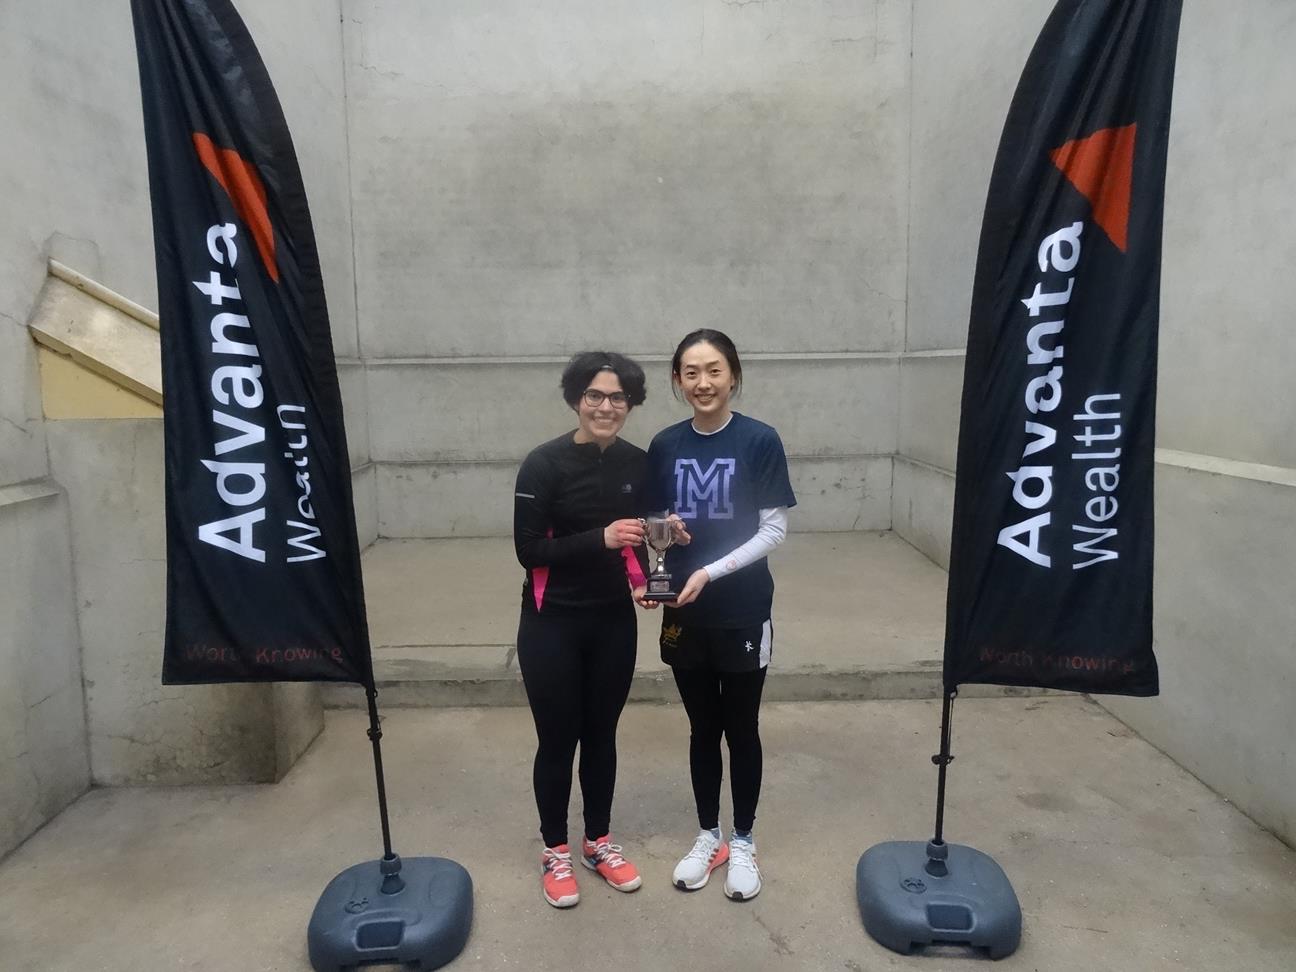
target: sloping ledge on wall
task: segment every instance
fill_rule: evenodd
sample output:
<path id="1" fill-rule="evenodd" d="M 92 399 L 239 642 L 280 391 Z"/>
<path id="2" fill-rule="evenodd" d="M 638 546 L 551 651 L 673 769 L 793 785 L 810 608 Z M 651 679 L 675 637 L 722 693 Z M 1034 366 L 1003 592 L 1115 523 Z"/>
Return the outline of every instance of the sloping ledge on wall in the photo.
<path id="1" fill-rule="evenodd" d="M 43 415 L 49 420 L 161 419 L 162 392 L 159 315 L 56 260 L 49 260 L 47 278 L 27 328 L 38 347 Z M 375 541 L 378 527 L 374 468 L 368 457 L 367 439 L 362 436 L 364 409 L 359 407 L 359 428 L 348 426 L 348 440 L 360 443 L 360 452 L 352 452 L 352 481 L 361 548 Z M 339 360 L 338 367 L 344 395 L 363 405 L 363 388 L 347 381 L 362 371 L 361 362 Z"/>
<path id="2" fill-rule="evenodd" d="M 162 397 L 159 330 L 157 315 L 57 261 L 50 260 L 49 275 L 28 328 L 39 347 L 43 412 L 49 419 L 112 418 L 160 418 Z"/>

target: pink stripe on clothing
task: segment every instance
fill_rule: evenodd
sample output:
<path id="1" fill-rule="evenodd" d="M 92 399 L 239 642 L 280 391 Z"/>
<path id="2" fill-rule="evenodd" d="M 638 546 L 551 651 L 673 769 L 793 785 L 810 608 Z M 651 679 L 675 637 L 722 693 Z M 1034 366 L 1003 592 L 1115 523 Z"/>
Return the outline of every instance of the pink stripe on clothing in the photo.
<path id="1" fill-rule="evenodd" d="M 630 547 L 623 547 L 621 552 L 625 561 L 626 571 L 631 583 L 632 588 L 637 588 L 646 585 L 646 578 L 636 557 Z"/>
<path id="2" fill-rule="evenodd" d="M 532 568 L 532 576 L 533 596 L 537 611 L 542 610 L 542 604 L 550 569 L 546 566 Z M 546 538 L 553 538 L 553 529 L 549 528 L 546 532 Z"/>
<path id="3" fill-rule="evenodd" d="M 549 567 L 536 567 L 532 569 L 532 577 L 533 595 L 537 611 L 542 610 L 542 603 L 547 582 L 549 571 Z"/>

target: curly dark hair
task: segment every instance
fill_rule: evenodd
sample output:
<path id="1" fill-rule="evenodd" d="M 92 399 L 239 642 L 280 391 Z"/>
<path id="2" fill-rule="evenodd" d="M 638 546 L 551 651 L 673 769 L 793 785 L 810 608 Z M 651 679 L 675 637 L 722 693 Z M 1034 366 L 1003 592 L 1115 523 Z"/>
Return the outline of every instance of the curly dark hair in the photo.
<path id="1" fill-rule="evenodd" d="M 671 363 L 671 374 L 673 379 L 679 376 L 682 354 L 690 347 L 703 342 L 711 344 L 725 357 L 734 380 L 733 396 L 737 397 L 741 393 L 742 379 L 742 367 L 734 342 L 723 332 L 708 328 L 701 328 L 688 333 L 679 343 L 674 353 Z M 672 381 L 672 387 L 678 397 L 678 391 Z"/>
<path id="2" fill-rule="evenodd" d="M 562 373 L 561 386 L 564 400 L 573 409 L 578 408 L 579 400 L 595 376 L 601 371 L 607 370 L 616 375 L 631 407 L 641 405 L 646 399 L 646 382 L 644 369 L 632 359 L 619 353 L 597 350 L 580 352 L 572 356 Z"/>

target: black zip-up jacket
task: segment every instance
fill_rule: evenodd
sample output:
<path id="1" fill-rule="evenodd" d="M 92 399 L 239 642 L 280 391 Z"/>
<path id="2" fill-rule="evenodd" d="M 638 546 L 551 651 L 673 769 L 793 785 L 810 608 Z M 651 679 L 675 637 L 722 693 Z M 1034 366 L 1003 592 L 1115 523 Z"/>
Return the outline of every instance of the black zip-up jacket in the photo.
<path id="1" fill-rule="evenodd" d="M 629 598 L 631 568 L 621 550 L 608 550 L 604 543 L 604 527 L 618 519 L 638 516 L 639 497 L 645 466 L 645 451 L 619 438 L 604 451 L 593 443 L 575 444 L 572 431 L 536 447 L 521 464 L 515 487 L 514 539 L 517 558 L 527 572 L 522 592 L 523 610 L 561 612 L 614 605 Z M 646 573 L 646 553 L 642 547 L 629 548 L 640 573 Z"/>

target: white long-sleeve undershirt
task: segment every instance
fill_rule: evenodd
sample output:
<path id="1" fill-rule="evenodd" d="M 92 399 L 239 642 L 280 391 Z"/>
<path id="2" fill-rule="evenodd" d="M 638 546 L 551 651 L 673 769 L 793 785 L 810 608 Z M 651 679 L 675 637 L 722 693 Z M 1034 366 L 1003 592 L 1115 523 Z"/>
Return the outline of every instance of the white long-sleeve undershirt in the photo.
<path id="1" fill-rule="evenodd" d="M 767 556 L 785 539 L 787 532 L 787 506 L 759 509 L 759 525 L 753 537 L 726 555 L 703 567 L 711 580 L 733 573 Z"/>

